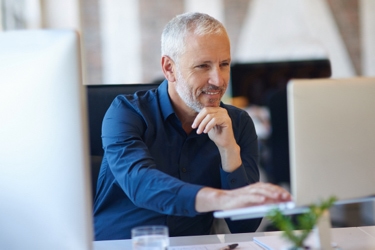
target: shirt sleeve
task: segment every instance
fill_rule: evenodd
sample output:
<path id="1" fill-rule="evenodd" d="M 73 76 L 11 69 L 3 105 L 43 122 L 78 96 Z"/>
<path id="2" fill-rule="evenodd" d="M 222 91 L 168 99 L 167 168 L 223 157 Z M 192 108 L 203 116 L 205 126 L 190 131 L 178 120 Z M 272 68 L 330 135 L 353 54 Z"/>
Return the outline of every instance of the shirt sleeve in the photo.
<path id="1" fill-rule="evenodd" d="M 108 162 L 109 167 L 119 185 L 132 202 L 137 206 L 165 214 L 187 216 L 194 216 L 198 214 L 195 209 L 195 198 L 197 193 L 203 186 L 186 183 L 163 172 L 158 170 L 154 160 L 142 139 L 142 137 L 147 126 L 145 121 L 142 116 L 131 103 L 124 98 L 116 98 L 107 112 L 103 120 L 102 133 L 103 148 L 105 149 L 105 156 Z"/>

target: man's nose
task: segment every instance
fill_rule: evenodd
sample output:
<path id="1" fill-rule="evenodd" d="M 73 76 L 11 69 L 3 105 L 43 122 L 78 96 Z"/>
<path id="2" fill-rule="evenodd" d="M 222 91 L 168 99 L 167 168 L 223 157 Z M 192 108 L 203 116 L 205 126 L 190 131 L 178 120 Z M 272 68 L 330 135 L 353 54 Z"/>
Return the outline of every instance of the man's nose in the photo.
<path id="1" fill-rule="evenodd" d="M 207 83 L 217 86 L 221 86 L 224 82 L 224 73 L 220 67 L 221 66 L 215 66 L 217 67 L 213 67 L 210 73 L 209 78 L 209 82 Z"/>

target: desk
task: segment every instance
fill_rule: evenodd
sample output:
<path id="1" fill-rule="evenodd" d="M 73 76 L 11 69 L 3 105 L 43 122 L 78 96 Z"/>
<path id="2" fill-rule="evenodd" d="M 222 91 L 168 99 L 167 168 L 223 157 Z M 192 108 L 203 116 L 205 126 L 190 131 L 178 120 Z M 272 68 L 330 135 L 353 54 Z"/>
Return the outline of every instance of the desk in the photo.
<path id="1" fill-rule="evenodd" d="M 335 242 L 344 250 L 348 249 L 353 250 L 371 250 L 375 249 L 375 226 L 370 226 L 366 227 L 333 228 L 331 232 L 332 234 L 332 241 Z M 253 237 L 274 235 L 280 234 L 280 232 L 258 232 L 254 233 L 232 234 L 209 235 L 205 236 L 174 237 L 170 237 L 170 246 L 184 246 L 193 245 L 212 244 L 236 242 L 242 242 L 251 241 Z M 95 241 L 93 250 L 128 250 L 132 249 L 131 240 L 115 240 L 111 241 Z"/>

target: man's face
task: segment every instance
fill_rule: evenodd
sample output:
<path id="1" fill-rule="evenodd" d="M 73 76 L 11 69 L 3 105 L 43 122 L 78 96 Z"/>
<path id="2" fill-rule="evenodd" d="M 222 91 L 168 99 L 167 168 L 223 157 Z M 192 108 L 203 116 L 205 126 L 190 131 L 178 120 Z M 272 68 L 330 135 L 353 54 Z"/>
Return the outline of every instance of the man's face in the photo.
<path id="1" fill-rule="evenodd" d="M 220 105 L 220 101 L 226 90 L 228 85 L 230 74 L 230 45 L 229 40 L 226 34 L 215 34 L 202 36 L 190 35 L 187 39 L 185 52 L 179 58 L 176 69 L 176 91 L 188 107 L 198 112 L 205 107 L 216 107 Z"/>

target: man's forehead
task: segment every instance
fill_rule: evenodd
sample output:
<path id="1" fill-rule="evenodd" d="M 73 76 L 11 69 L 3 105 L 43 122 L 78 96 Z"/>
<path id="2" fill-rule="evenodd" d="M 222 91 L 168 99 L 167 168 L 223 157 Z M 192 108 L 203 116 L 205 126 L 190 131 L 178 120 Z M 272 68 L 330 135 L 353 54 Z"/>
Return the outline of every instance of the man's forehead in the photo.
<path id="1" fill-rule="evenodd" d="M 226 60 L 230 59 L 230 46 L 229 41 L 226 36 L 220 35 L 222 36 L 214 35 L 216 36 L 208 35 L 203 36 L 199 36 L 189 37 L 186 41 L 184 50 L 183 54 L 188 56 L 191 60 L 207 61 L 211 61 L 213 56 L 218 57 L 222 60 Z"/>
<path id="2" fill-rule="evenodd" d="M 231 57 L 230 52 L 229 50 L 213 50 L 211 51 L 203 49 L 201 50 L 186 50 L 184 54 L 182 55 L 182 59 L 184 59 L 194 63 L 207 63 L 231 61 Z"/>

